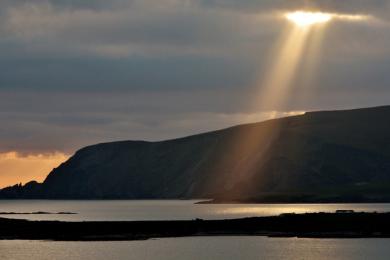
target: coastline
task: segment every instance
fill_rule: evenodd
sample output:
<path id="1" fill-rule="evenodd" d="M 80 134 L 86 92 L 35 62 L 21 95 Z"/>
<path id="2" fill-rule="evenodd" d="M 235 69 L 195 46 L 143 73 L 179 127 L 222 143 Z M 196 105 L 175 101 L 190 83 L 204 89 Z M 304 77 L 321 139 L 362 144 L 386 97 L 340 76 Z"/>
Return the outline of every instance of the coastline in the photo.
<path id="1" fill-rule="evenodd" d="M 201 236 L 243 236 L 291 237 L 310 238 L 390 238 L 390 213 L 361 213 L 318 213 L 296 214 L 284 214 L 277 216 L 219 220 L 204 220 L 200 219 L 175 221 L 102 221 L 67 222 L 57 221 L 34 221 L 4 218 L 0 218 L 0 240 L 45 240 L 68 241 L 119 241 L 142 240 L 154 238 Z"/>

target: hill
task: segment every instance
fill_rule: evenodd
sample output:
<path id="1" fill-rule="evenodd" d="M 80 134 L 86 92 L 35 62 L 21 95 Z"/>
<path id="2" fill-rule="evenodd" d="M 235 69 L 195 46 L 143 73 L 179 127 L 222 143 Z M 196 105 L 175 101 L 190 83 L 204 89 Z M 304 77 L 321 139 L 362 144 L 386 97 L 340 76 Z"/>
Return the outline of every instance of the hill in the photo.
<path id="1" fill-rule="evenodd" d="M 390 201 L 390 106 L 338 111 L 310 112 L 302 115 L 237 126 L 217 131 L 172 140 L 156 142 L 128 141 L 98 144 L 83 148 L 49 174 L 43 183 L 30 182 L 24 186 L 17 185 L 0 190 L 0 198 L 92 199 L 163 199 L 210 198 L 216 201 L 287 202 L 369 202 Z"/>

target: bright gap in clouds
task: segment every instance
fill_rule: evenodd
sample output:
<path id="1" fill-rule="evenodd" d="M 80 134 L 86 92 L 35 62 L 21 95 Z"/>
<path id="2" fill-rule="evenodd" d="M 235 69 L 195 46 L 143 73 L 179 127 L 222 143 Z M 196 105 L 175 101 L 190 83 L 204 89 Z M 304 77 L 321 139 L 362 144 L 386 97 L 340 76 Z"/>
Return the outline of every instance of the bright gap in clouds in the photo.
<path id="1" fill-rule="evenodd" d="M 346 14 L 320 12 L 304 11 L 295 11 L 293 12 L 289 12 L 284 15 L 286 19 L 300 27 L 306 27 L 318 24 L 323 24 L 331 21 L 336 19 L 340 20 L 349 21 L 359 21 L 366 20 L 370 17 L 364 15 Z"/>
<path id="2" fill-rule="evenodd" d="M 274 44 L 276 47 L 271 56 L 266 69 L 257 85 L 261 92 L 256 97 L 256 107 L 258 111 L 266 111 L 272 109 L 283 107 L 291 97 L 291 93 L 297 87 L 295 82 L 300 66 L 307 68 L 306 72 L 304 76 L 304 80 L 311 84 L 316 84 L 313 80 L 317 72 L 315 69 L 320 61 L 322 41 L 327 28 L 332 25 L 329 23 L 334 20 L 354 22 L 364 21 L 371 18 L 368 16 L 357 14 L 330 13 L 318 11 L 311 11 L 298 10 L 289 12 L 283 14 L 283 17 L 294 26 L 287 26 L 285 31 L 281 35 L 280 41 Z M 301 93 L 303 97 L 311 89 L 307 89 Z"/>
<path id="3" fill-rule="evenodd" d="M 299 26 L 308 26 L 316 24 L 329 22 L 333 17 L 331 14 L 319 12 L 313 12 L 295 11 L 297 12 L 292 12 L 285 15 L 288 20 L 294 23 Z"/>

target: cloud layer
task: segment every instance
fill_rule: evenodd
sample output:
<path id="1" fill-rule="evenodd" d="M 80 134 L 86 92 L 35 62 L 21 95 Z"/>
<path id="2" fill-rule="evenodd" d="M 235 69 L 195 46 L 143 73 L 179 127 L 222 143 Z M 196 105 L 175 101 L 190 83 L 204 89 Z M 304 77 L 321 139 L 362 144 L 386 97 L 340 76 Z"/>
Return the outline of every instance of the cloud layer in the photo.
<path id="1" fill-rule="evenodd" d="M 276 111 L 298 111 L 368 106 L 390 104 L 390 27 L 387 20 L 390 9 L 390 1 L 348 0 L 344 1 L 328 0 L 309 1 L 267 0 L 118 0 L 110 1 L 96 0 L 76 1 L 54 0 L 5 0 L 0 3 L 0 118 L 0 152 L 42 153 L 59 151 L 70 154 L 80 147 L 91 143 L 125 139 L 140 139 L 157 140 L 215 129 L 235 124 L 269 118 Z M 281 12 L 303 8 L 315 8 L 331 12 L 370 15 L 374 20 L 364 23 L 336 22 L 326 29 L 320 63 L 308 97 L 302 100 L 301 93 L 306 71 L 300 71 L 289 101 L 281 107 L 271 107 L 264 111 L 256 110 L 254 94 L 258 92 L 257 85 L 273 56 L 274 45 L 288 24 L 277 15 Z"/>

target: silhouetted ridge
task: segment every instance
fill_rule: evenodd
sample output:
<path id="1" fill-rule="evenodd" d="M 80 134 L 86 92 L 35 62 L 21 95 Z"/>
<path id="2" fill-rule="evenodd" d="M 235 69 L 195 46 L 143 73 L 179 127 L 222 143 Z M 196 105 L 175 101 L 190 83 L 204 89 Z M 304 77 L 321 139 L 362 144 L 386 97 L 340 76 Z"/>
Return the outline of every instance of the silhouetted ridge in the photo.
<path id="1" fill-rule="evenodd" d="M 42 184 L 30 183 L 22 187 L 18 185 L 0 190 L 0 198 L 105 199 L 212 198 L 218 201 L 319 202 L 339 202 L 390 201 L 390 106 L 372 108 L 336 111 L 309 112 L 304 115 L 266 121 L 261 123 L 247 124 L 207 133 L 171 140 L 157 142 L 127 141 L 97 144 L 80 149 L 67 161 L 51 172 Z"/>

